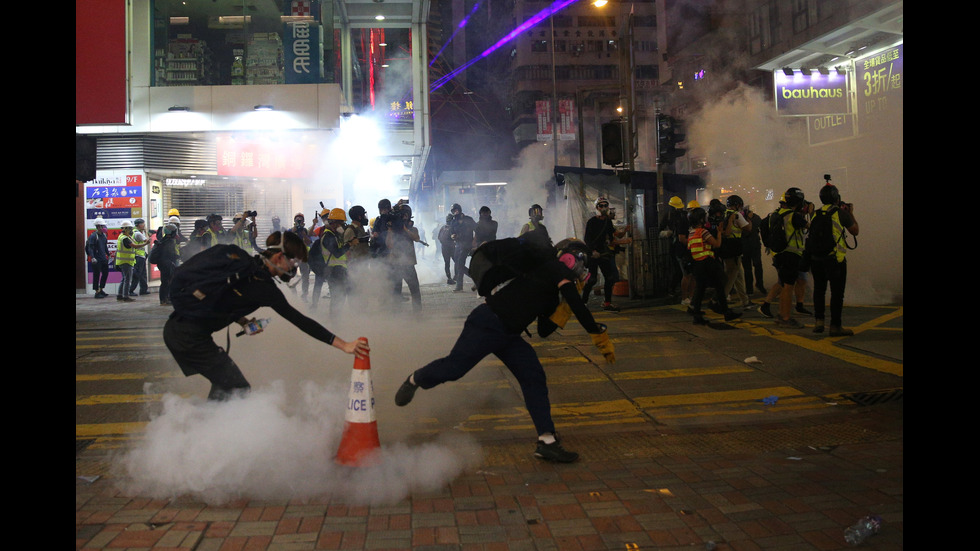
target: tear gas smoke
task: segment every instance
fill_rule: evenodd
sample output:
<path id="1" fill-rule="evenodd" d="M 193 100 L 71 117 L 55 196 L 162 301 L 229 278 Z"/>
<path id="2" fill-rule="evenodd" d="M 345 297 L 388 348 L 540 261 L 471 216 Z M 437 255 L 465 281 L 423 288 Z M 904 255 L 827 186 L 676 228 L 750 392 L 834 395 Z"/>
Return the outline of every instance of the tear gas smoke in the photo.
<path id="1" fill-rule="evenodd" d="M 269 499 L 303 499 L 326 498 L 352 504 L 387 504 L 399 501 L 413 492 L 437 490 L 482 461 L 480 446 L 469 436 L 452 430 L 434 437 L 422 436 L 426 418 L 463 403 L 450 391 L 428 412 L 425 404 L 412 404 L 410 415 L 392 403 L 395 391 L 410 371 L 443 354 L 445 334 L 458 320 L 431 320 L 421 329 L 417 318 L 368 310 L 369 304 L 357 305 L 357 315 L 327 317 L 330 299 L 323 299 L 317 318 L 346 341 L 367 335 L 371 346 L 371 374 L 381 446 L 372 464 L 355 468 L 334 463 L 344 427 L 353 358 L 304 334 L 268 308 L 260 308 L 253 315 L 272 320 L 264 332 L 252 337 L 233 338 L 230 353 L 253 387 L 250 395 L 218 404 L 204 401 L 211 383 L 201 376 L 181 377 L 147 385 L 145 393 L 165 396 L 161 402 L 149 405 L 149 421 L 141 438 L 113 460 L 114 471 L 123 490 L 160 499 L 187 496 L 215 504 L 238 498 Z M 287 298 L 298 308 L 306 307 L 287 290 Z M 223 347 L 225 335 L 223 330 L 214 336 Z"/>
<path id="2" fill-rule="evenodd" d="M 412 446 L 401 441 L 383 445 L 364 467 L 345 467 L 334 461 L 343 430 L 347 388 L 336 384 L 318 386 L 307 381 L 298 400 L 289 399 L 284 384 L 274 384 L 255 389 L 249 396 L 217 404 L 170 394 L 164 395 L 161 411 L 153 416 L 142 439 L 133 449 L 115 459 L 114 468 L 124 490 L 155 498 L 192 497 L 214 505 L 238 498 L 265 499 L 299 499 L 328 498 L 351 504 L 387 504 L 396 502 L 416 491 L 433 491 L 443 487 L 467 468 L 479 464 L 481 454 L 474 440 L 457 433 L 444 434 L 434 441 Z"/>

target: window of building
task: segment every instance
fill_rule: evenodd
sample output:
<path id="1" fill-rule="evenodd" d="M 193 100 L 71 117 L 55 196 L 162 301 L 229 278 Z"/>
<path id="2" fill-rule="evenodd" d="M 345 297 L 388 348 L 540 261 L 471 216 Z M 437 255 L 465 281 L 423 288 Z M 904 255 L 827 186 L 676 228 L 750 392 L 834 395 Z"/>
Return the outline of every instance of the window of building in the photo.
<path id="1" fill-rule="evenodd" d="M 774 44 L 778 27 L 778 11 L 774 4 L 763 4 L 751 12 L 749 18 L 749 45 L 750 53 L 755 54 L 770 48 Z"/>

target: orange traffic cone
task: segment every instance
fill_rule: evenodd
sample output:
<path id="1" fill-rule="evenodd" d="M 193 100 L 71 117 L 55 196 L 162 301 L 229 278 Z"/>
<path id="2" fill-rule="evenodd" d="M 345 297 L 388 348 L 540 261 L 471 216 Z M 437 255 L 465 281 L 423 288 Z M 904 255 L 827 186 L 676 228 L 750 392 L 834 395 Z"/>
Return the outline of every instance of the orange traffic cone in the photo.
<path id="1" fill-rule="evenodd" d="M 380 445 L 374 407 L 373 386 L 370 375 L 370 358 L 355 358 L 350 385 L 348 404 L 345 419 L 345 426 L 336 459 L 338 463 L 350 466 L 360 466 Z M 366 343 L 367 339 L 363 337 L 359 339 Z"/>

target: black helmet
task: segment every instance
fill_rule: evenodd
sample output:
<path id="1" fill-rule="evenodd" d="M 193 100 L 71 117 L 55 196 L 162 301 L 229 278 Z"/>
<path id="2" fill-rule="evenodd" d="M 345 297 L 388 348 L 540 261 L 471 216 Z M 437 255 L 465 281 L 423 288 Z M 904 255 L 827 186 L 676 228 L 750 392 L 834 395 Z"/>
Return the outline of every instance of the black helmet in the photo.
<path id="1" fill-rule="evenodd" d="M 543 208 L 538 204 L 534 204 L 529 208 L 528 212 L 528 216 L 531 217 L 535 216 L 536 214 L 539 215 L 543 214 Z"/>
<path id="2" fill-rule="evenodd" d="M 223 218 L 222 217 L 221 215 L 215 213 L 211 213 L 213 214 L 209 214 L 206 218 L 206 221 L 209 225 L 215 222 L 221 222 Z"/>
<path id="3" fill-rule="evenodd" d="M 743 200 L 737 195 L 730 195 L 727 199 L 727 203 L 728 208 L 735 210 L 741 209 L 744 205 Z"/>
<path id="4" fill-rule="evenodd" d="M 797 208 L 803 205 L 805 201 L 805 196 L 802 190 L 796 187 L 792 187 L 787 189 L 784 195 L 784 200 L 787 206 L 791 208 Z"/>
<path id="5" fill-rule="evenodd" d="M 706 219 L 706 212 L 701 208 L 694 208 L 689 211 L 688 215 L 688 219 L 689 223 L 692 227 L 704 224 Z"/>
<path id="6" fill-rule="evenodd" d="M 392 205 L 389 199 L 381 199 L 378 204 L 378 208 L 379 210 L 386 209 L 391 209 Z"/>
<path id="7" fill-rule="evenodd" d="M 457 211 L 462 212 L 462 208 L 459 203 L 455 203 L 451 206 L 450 210 L 450 214 Z"/>
<path id="8" fill-rule="evenodd" d="M 133 221 L 134 225 L 144 224 L 145 222 L 146 221 L 142 218 L 137 218 L 134 222 Z"/>
<path id="9" fill-rule="evenodd" d="M 348 210 L 348 214 L 351 219 L 361 221 L 366 216 L 366 211 L 363 206 L 358 205 L 354 205 Z"/>
<path id="10" fill-rule="evenodd" d="M 834 205 L 840 202 L 840 194 L 838 189 L 833 184 L 826 184 L 819 190 L 819 197 L 822 204 L 829 205 Z"/>

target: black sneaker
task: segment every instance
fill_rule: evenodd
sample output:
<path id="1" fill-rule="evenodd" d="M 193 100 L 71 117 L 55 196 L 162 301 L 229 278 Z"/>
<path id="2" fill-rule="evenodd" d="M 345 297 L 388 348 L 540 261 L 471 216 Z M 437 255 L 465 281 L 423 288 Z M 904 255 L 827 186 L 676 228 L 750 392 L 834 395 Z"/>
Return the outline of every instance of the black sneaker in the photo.
<path id="1" fill-rule="evenodd" d="M 813 315 L 813 313 L 807 310 L 802 303 L 798 303 L 795 308 L 796 312 L 807 315 Z"/>
<path id="2" fill-rule="evenodd" d="M 760 305 L 759 310 L 761 314 L 768 318 L 772 318 L 773 314 L 771 312 L 770 305 L 768 302 L 764 302 Z"/>
<path id="3" fill-rule="evenodd" d="M 549 461 L 563 463 L 570 463 L 578 460 L 579 454 L 565 450 L 558 441 L 546 445 L 543 441 L 538 441 L 534 455 L 539 458 Z"/>
<path id="4" fill-rule="evenodd" d="M 726 322 L 728 321 L 732 321 L 741 317 L 743 315 L 739 312 L 731 310 L 730 310 L 724 314 L 724 318 Z"/>
<path id="5" fill-rule="evenodd" d="M 397 406 L 405 406 L 411 402 L 415 393 L 419 386 L 410 382 L 410 377 L 405 380 L 396 393 L 395 402 Z"/>
<path id="6" fill-rule="evenodd" d="M 456 284 L 455 280 L 450 278 L 451 279 L 447 279 L 447 285 L 454 285 Z"/>

